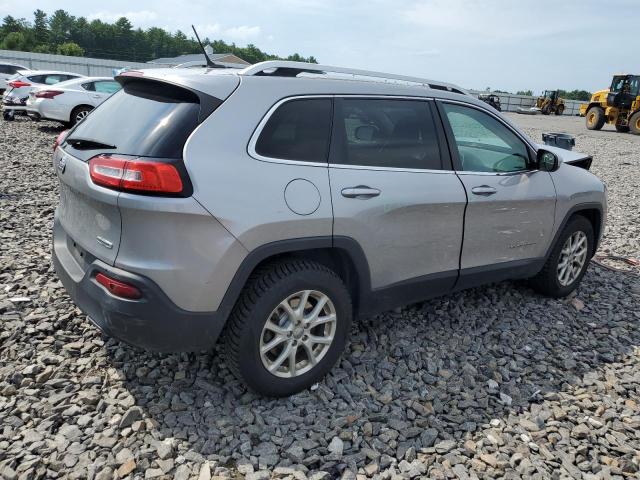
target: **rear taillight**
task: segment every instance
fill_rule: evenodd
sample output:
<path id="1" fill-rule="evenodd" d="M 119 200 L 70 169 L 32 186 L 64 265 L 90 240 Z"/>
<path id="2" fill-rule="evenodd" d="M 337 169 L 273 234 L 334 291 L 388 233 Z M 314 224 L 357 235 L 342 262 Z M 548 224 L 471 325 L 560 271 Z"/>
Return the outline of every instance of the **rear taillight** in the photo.
<path id="1" fill-rule="evenodd" d="M 31 86 L 31 84 L 30 83 L 19 80 L 14 80 L 9 82 L 8 83 L 9 87 L 18 88 Z"/>
<path id="2" fill-rule="evenodd" d="M 64 93 L 63 91 L 55 90 L 43 90 L 45 91 L 40 91 L 36 92 L 34 96 L 37 98 L 51 99 L 59 95 Z"/>
<path id="3" fill-rule="evenodd" d="M 55 151 L 64 141 L 69 132 L 69 130 L 63 130 L 57 137 L 53 145 L 53 151 Z"/>
<path id="4" fill-rule="evenodd" d="M 183 192 L 183 183 L 179 172 L 175 166 L 169 163 L 155 161 L 143 159 L 128 159 L 105 155 L 99 155 L 89 160 L 90 171 L 90 177 L 95 184 L 114 189 L 126 191 L 159 193 L 166 194 L 177 194 Z"/>
<path id="5" fill-rule="evenodd" d="M 102 273 L 98 273 L 95 278 L 98 283 L 103 286 L 112 294 L 119 297 L 129 299 L 140 299 L 142 295 L 139 289 L 136 287 L 127 283 L 114 279 Z"/>

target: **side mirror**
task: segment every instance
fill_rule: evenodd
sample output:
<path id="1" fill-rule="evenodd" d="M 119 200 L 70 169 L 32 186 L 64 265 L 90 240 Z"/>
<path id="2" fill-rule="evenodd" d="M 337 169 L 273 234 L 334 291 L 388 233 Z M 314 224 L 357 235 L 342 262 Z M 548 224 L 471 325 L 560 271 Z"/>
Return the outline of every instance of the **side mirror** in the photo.
<path id="1" fill-rule="evenodd" d="M 537 153 L 537 158 L 538 168 L 543 171 L 552 172 L 559 168 L 559 160 L 557 155 L 548 150 L 540 149 Z"/>

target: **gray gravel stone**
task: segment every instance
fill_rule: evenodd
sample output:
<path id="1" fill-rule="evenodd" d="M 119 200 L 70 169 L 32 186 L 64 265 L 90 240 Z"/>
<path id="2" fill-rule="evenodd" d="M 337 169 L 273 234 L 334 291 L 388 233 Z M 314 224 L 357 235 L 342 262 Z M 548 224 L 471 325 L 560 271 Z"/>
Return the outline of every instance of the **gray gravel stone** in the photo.
<path id="1" fill-rule="evenodd" d="M 0 122 L 0 424 L 0 477 L 9 479 L 74 478 L 238 478 L 240 474 L 292 479 L 375 478 L 634 478 L 638 476 L 640 368 L 639 269 L 611 259 L 607 265 L 628 270 L 628 274 L 592 264 L 576 294 L 570 299 L 547 299 L 535 294 L 522 283 L 507 282 L 469 290 L 354 322 L 349 344 L 340 362 L 316 388 L 282 400 L 259 398 L 233 379 L 217 349 L 210 353 L 163 355 L 143 352 L 102 336 L 69 300 L 50 266 L 51 225 L 58 193 L 57 180 L 51 172 L 50 145 L 60 129 L 47 122 Z M 584 118 L 514 117 L 538 140 L 543 130 L 575 133 L 578 150 L 594 156 L 593 170 L 608 183 L 609 217 L 599 254 L 640 258 L 640 137 L 584 130 Z"/>

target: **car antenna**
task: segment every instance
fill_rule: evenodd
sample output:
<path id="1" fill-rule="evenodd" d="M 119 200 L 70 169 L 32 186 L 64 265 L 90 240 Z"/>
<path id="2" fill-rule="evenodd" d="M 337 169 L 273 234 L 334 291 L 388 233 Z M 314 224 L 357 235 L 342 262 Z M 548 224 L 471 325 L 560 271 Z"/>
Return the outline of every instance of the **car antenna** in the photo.
<path id="1" fill-rule="evenodd" d="M 222 65 L 217 64 L 211 60 L 211 59 L 207 53 L 204 46 L 201 41 L 197 32 L 194 26 L 192 24 L 192 28 L 199 44 L 205 57 L 208 69 L 209 68 L 227 68 Z"/>

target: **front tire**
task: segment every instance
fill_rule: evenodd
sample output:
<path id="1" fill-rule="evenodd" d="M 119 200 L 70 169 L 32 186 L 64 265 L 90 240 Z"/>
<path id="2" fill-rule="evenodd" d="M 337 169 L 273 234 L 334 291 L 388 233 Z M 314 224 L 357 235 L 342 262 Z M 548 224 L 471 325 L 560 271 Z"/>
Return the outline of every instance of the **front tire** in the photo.
<path id="1" fill-rule="evenodd" d="M 592 130 L 600 130 L 604 126 L 606 119 L 604 110 L 600 107 L 592 107 L 587 111 L 586 116 L 586 125 L 587 129 Z"/>
<path id="2" fill-rule="evenodd" d="M 629 122 L 629 126 L 631 133 L 635 134 L 636 135 L 640 135 L 640 111 L 635 113 L 630 117 Z"/>
<path id="3" fill-rule="evenodd" d="M 559 105 L 556 110 L 555 113 L 555 115 L 559 116 L 563 115 L 564 111 L 564 105 Z"/>
<path id="4" fill-rule="evenodd" d="M 560 235 L 542 270 L 530 280 L 530 286 L 541 294 L 555 298 L 565 297 L 577 288 L 586 272 L 589 262 L 594 252 L 594 232 L 590 221 L 580 215 L 575 215 L 570 219 Z"/>
<path id="5" fill-rule="evenodd" d="M 351 298 L 345 285 L 335 272 L 318 263 L 302 260 L 287 260 L 260 268 L 252 274 L 235 307 L 225 331 L 225 356 L 229 367 L 237 377 L 255 391 L 265 396 L 282 397 L 302 391 L 320 380 L 328 373 L 344 350 L 350 328 L 352 313 Z"/>

